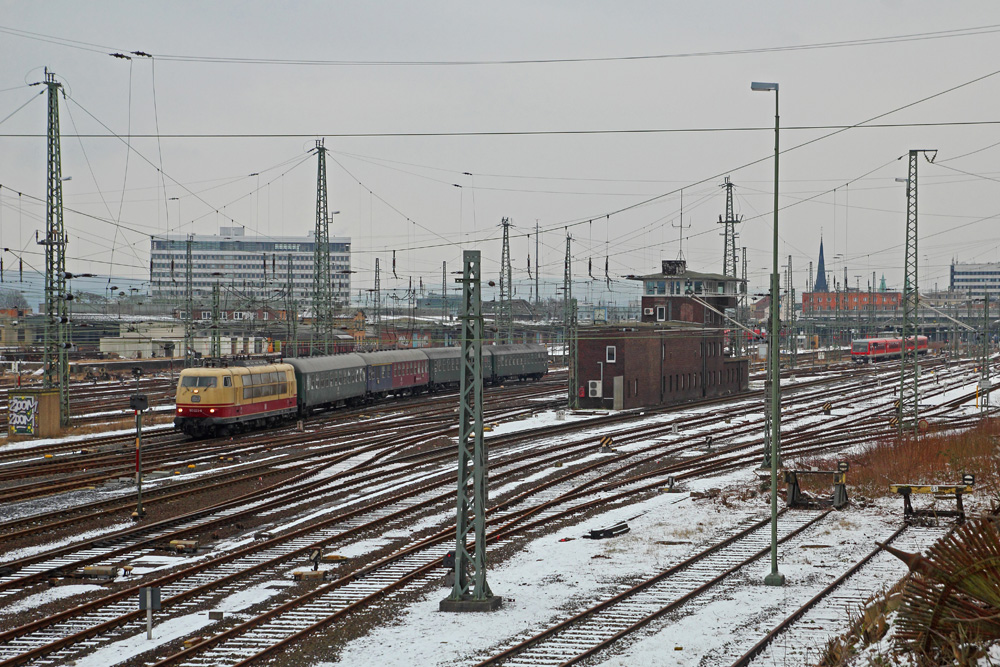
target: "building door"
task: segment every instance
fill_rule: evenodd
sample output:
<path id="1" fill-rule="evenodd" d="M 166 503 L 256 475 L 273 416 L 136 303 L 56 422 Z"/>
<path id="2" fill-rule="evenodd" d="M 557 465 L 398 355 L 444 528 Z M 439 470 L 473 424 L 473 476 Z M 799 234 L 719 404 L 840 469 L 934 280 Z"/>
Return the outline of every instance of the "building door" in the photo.
<path id="1" fill-rule="evenodd" d="M 622 410 L 624 401 L 624 379 L 621 375 L 613 377 L 613 410 Z"/>

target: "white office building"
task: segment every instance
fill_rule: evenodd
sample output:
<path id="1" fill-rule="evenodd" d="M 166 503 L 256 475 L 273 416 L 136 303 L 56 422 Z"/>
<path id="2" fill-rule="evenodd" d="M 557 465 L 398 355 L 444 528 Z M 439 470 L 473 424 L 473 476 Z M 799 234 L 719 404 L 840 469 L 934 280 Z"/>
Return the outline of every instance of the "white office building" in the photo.
<path id="1" fill-rule="evenodd" d="M 983 298 L 988 290 L 992 301 L 1000 296 L 1000 263 L 953 263 L 950 268 L 950 289 L 964 296 L 971 294 L 972 299 Z"/>
<path id="2" fill-rule="evenodd" d="M 313 291 L 315 242 L 313 232 L 305 237 L 273 236 L 247 237 L 242 227 L 221 227 L 219 235 L 192 234 L 192 287 L 196 301 L 204 304 L 211 294 L 213 285 L 217 282 L 226 290 L 228 303 L 232 304 L 233 298 L 263 306 L 283 308 L 290 272 L 294 294 L 300 305 L 300 312 L 309 308 Z M 152 238 L 150 276 L 152 295 L 181 305 L 185 296 L 188 235 L 179 234 Z M 351 240 L 347 237 L 330 237 L 332 295 L 335 303 L 348 304 L 350 294 Z"/>

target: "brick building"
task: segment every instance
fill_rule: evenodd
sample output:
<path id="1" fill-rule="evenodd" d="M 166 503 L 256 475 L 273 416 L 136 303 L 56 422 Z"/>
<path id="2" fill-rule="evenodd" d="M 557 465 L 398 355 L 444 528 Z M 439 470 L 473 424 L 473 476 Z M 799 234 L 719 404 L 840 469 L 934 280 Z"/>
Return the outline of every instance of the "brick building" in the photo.
<path id="1" fill-rule="evenodd" d="M 623 409 L 668 405 L 706 397 L 726 395 L 746 391 L 748 384 L 748 359 L 729 355 L 725 344 L 726 334 L 731 325 L 722 314 L 735 308 L 741 283 L 734 277 L 688 271 L 683 260 L 662 261 L 661 273 L 632 278 L 643 281 L 642 323 L 631 327 L 584 327 L 579 329 L 577 376 L 579 380 L 578 394 L 581 407 Z"/>
<path id="2" fill-rule="evenodd" d="M 884 291 L 871 292 L 865 291 L 850 290 L 837 292 L 807 292 L 802 295 L 802 311 L 804 315 L 815 314 L 832 314 L 838 311 L 845 312 L 868 311 L 874 303 L 874 310 L 878 313 L 893 313 L 900 307 L 902 294 L 898 292 Z"/>

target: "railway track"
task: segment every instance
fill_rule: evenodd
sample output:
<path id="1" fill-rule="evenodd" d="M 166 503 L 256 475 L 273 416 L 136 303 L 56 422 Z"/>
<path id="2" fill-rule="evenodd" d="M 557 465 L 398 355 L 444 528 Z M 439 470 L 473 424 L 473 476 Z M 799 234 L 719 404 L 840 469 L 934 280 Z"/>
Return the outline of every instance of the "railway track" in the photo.
<path id="1" fill-rule="evenodd" d="M 329 548 L 363 533 L 396 525 L 407 528 L 423 521 L 437 542 L 407 544 L 407 539 L 397 540 L 372 556 L 373 562 L 336 568 L 345 575 L 323 587 L 323 605 L 335 604 L 335 589 L 345 589 L 333 616 L 309 616 L 313 597 L 291 605 L 296 600 L 277 595 L 271 610 L 281 609 L 273 618 L 257 618 L 240 627 L 224 630 L 199 649 L 163 659 L 162 664 L 199 664 L 198 654 L 211 655 L 210 660 L 219 660 L 219 652 L 245 652 L 237 646 L 264 646 L 259 639 L 268 637 L 270 623 L 300 625 L 299 612 L 312 619 L 311 629 L 319 628 L 398 591 L 419 589 L 439 577 L 440 550 L 453 539 L 454 529 L 447 518 L 448 504 L 453 505 L 453 477 L 446 473 L 445 457 L 453 448 L 441 448 L 421 466 L 414 461 L 396 461 L 398 477 L 385 480 L 386 486 L 361 495 L 356 491 L 389 469 L 376 467 L 363 468 L 375 462 L 344 458 L 332 472 L 344 482 L 354 476 L 354 485 L 340 488 L 341 498 L 353 494 L 350 504 L 359 514 L 337 516 L 338 526 L 317 527 L 316 517 L 307 520 L 308 534 L 282 529 L 259 547 L 278 550 L 262 562 L 252 549 L 243 554 L 243 565 L 226 574 L 220 569 L 207 576 L 218 584 L 190 595 L 197 573 L 176 576 L 191 579 L 177 586 L 178 593 L 169 599 L 177 612 L 199 608 L 260 582 L 286 579 L 288 569 L 302 565 L 302 550 L 314 544 Z M 491 539 L 502 545 L 521 537 L 528 531 L 577 515 L 588 508 L 619 502 L 662 485 L 666 474 L 695 475 L 745 465 L 754 456 L 751 432 L 758 427 L 752 418 L 739 425 L 745 443 L 732 443 L 733 451 L 723 449 L 630 477 L 614 465 L 634 462 L 646 456 L 670 457 L 688 449 L 704 432 L 720 426 L 717 416 L 659 416 L 665 421 L 655 428 L 641 425 L 634 434 L 637 452 L 627 460 L 613 456 L 602 456 L 604 466 L 581 466 L 523 491 L 525 472 L 552 465 L 558 459 L 586 459 L 597 438 L 587 435 L 537 451 L 540 434 L 502 440 L 506 445 L 490 447 L 498 458 L 492 480 L 502 488 L 509 487 L 491 513 Z M 32 659 L 38 664 L 55 664 L 85 654 L 92 647 L 139 630 L 135 617 L 107 612 L 115 617 L 104 621 L 101 616 L 71 617 L 58 621 L 67 625 L 50 637 L 42 632 L 44 624 L 20 634 L 3 633 L 0 641 L 21 649 L 1 664 L 21 664 Z M 405 473 L 426 485 L 394 496 L 388 489 L 399 489 Z M 803 404 L 814 406 L 822 398 L 803 382 L 798 393 L 809 398 Z M 102 607 L 110 609 L 117 602 L 105 599 L 86 613 L 99 614 Z M 611 419 L 591 425 L 593 434 L 615 424 Z M 366 580 L 378 589 L 344 588 L 352 583 Z M 684 422 L 684 435 L 670 433 L 670 422 Z M 298 630 L 282 640 L 281 647 L 304 636 Z M 284 512 L 280 504 L 266 509 L 255 508 L 260 514 Z M 652 437 L 671 441 L 645 446 L 641 440 Z M 254 656 L 262 657 L 279 645 L 273 642 Z M 760 410 L 748 403 L 743 409 L 748 416 Z M 245 634 L 258 638 L 241 644 L 237 638 Z M 814 436 L 829 424 L 818 423 L 811 432 Z M 297 498 L 291 505 L 309 505 L 309 499 Z M 134 607 L 134 590 L 123 597 Z M 71 628 L 89 628 L 70 635 L 64 634 Z M 131 545 L 132 554 L 146 547 Z M 213 560 L 213 567 L 223 567 L 224 562 Z M 581 425 L 567 425 L 566 433 Z M 821 443 L 813 447 L 818 450 L 830 443 Z M 554 428 L 548 437 L 553 438 L 559 430 Z M 261 568 L 246 565 L 255 561 Z M 205 664 L 233 664 L 225 661 Z M 362 481 L 361 474 L 373 476 Z M 333 533 L 321 534 L 328 527 Z"/>

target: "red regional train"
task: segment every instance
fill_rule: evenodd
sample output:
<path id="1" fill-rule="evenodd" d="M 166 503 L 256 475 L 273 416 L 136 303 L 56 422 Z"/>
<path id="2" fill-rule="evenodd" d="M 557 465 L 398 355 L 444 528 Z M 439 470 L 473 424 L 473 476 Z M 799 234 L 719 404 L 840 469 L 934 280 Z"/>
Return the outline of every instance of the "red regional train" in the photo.
<path id="1" fill-rule="evenodd" d="M 852 359 L 857 363 L 870 363 L 887 359 L 900 359 L 903 342 L 902 338 L 872 338 L 852 341 L 851 352 Z M 916 354 L 926 354 L 928 350 L 928 338 L 924 336 L 916 336 Z M 914 351 L 914 345 L 912 337 L 907 340 L 907 351 Z"/>

